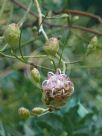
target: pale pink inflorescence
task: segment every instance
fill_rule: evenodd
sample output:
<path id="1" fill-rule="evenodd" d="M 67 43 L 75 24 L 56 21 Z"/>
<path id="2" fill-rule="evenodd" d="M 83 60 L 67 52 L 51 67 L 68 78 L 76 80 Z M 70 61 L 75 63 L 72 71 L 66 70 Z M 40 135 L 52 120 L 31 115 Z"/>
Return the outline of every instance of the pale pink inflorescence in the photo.
<path id="1" fill-rule="evenodd" d="M 43 92 L 45 96 L 45 100 L 47 98 L 58 102 L 59 101 L 61 102 L 62 100 L 62 102 L 68 98 L 73 94 L 74 90 L 74 86 L 72 82 L 73 81 L 70 81 L 69 77 L 66 76 L 68 75 L 63 74 L 60 69 L 57 69 L 56 73 L 55 74 L 51 72 L 48 72 L 48 79 L 44 81 L 43 80 L 42 86 Z"/>

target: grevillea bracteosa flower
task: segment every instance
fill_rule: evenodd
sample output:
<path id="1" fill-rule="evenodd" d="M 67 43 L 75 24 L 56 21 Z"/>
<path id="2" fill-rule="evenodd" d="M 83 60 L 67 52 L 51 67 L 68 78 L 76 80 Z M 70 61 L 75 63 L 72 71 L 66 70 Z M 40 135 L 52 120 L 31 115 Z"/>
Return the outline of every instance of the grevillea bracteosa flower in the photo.
<path id="1" fill-rule="evenodd" d="M 58 68 L 55 74 L 51 72 L 48 72 L 48 76 L 47 80 L 44 80 L 42 84 L 43 96 L 43 100 L 46 105 L 50 106 L 59 107 L 64 105 L 69 97 L 73 94 L 74 90 L 74 86 L 72 82 L 66 74 L 61 73 L 61 70 L 59 69 Z"/>

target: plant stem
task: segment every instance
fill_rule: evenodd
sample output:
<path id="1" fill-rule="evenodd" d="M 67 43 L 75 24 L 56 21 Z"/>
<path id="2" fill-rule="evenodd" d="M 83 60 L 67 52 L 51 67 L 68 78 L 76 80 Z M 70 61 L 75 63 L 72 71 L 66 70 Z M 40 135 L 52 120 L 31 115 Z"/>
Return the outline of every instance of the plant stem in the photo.
<path id="1" fill-rule="evenodd" d="M 93 29 L 81 26 L 70 24 L 72 25 L 63 25 L 55 24 L 45 23 L 45 24 L 50 26 L 51 27 L 61 27 L 67 29 L 65 28 L 77 29 L 78 30 L 87 32 L 92 33 L 96 35 L 102 36 L 102 32 L 98 31 L 95 29 Z"/>
<path id="2" fill-rule="evenodd" d="M 42 23 L 42 15 L 39 3 L 38 4 L 38 0 L 34 0 L 34 2 L 36 6 L 38 13 L 38 18 L 39 30 L 39 34 L 41 32 L 43 35 L 46 41 L 47 39 L 48 41 L 48 37 L 45 31 L 44 30 Z"/>
<path id="3" fill-rule="evenodd" d="M 1 10 L 0 11 L 0 19 L 4 11 L 7 1 L 8 0 L 4 0 L 2 6 Z"/>
<path id="4" fill-rule="evenodd" d="M 77 13 L 77 15 L 90 17 L 99 21 L 100 24 L 102 24 L 102 18 L 98 16 L 91 13 L 81 11 L 77 10 L 64 10 L 63 13 L 72 14 L 76 15 Z"/>
<path id="5" fill-rule="evenodd" d="M 60 61 L 62 62 L 63 68 L 63 73 L 65 73 L 66 69 L 66 64 L 64 60 L 57 54 L 56 55 L 56 56 L 59 60 Z"/>
<path id="6" fill-rule="evenodd" d="M 22 43 L 21 47 L 24 47 L 34 41 L 34 38 L 33 38 L 29 40 L 23 43 Z M 11 48 L 7 48 L 7 49 L 4 50 L 6 51 L 11 50 Z M 15 50 L 19 48 L 18 46 Z"/>
<path id="7" fill-rule="evenodd" d="M 46 55 L 40 55 L 36 56 L 23 56 L 25 58 L 39 58 L 46 57 Z M 8 55 L 0 51 L 1 56 L 2 56 L 15 59 L 17 57 L 9 55 Z M 22 58 L 22 56 L 16 56 L 19 58 Z"/>
<path id="8" fill-rule="evenodd" d="M 13 3 L 24 10 L 27 10 L 27 7 L 23 4 L 19 2 L 16 0 L 11 0 L 12 4 Z M 34 14 L 30 9 L 29 13 L 33 16 L 37 18 L 38 18 L 36 14 Z"/>
<path id="9" fill-rule="evenodd" d="M 49 58 L 51 61 L 54 67 L 55 72 L 56 70 L 56 66 L 55 62 L 53 58 L 49 57 Z"/>
<path id="10" fill-rule="evenodd" d="M 50 24 L 45 22 L 46 25 L 54 27 L 66 27 L 64 28 L 68 27 L 72 29 L 76 29 L 87 32 L 102 36 L 102 33 L 94 29 L 84 27 L 76 25 L 66 26 L 60 25 Z M 102 24 L 102 18 L 99 16 L 95 15 L 91 13 L 85 12 L 78 10 L 70 10 L 66 11 L 66 10 L 63 12 L 61 13 L 73 14 L 77 14 L 78 15 L 90 17 L 96 19 Z M 21 3 L 15 0 L 10 0 L 19 7 L 25 10 L 27 10 L 27 7 Z M 29 13 L 30 14 L 35 17 L 37 18 L 39 17 L 30 10 Z M 58 12 L 57 14 L 59 14 Z M 47 40 L 47 37 L 46 38 Z"/>
<path id="11" fill-rule="evenodd" d="M 3 48 L 1 50 L 0 48 L 0 52 L 3 52 L 6 48 L 8 45 L 9 44 L 5 44 Z"/>
<path id="12" fill-rule="evenodd" d="M 19 26 L 21 27 L 25 21 L 26 20 L 26 16 L 27 17 L 32 5 L 32 0 L 31 0 L 26 12 L 23 17 L 18 23 Z"/>
<path id="13" fill-rule="evenodd" d="M 37 116 L 37 117 L 41 117 L 41 116 L 45 115 L 50 112 L 48 108 L 45 112 Z"/>

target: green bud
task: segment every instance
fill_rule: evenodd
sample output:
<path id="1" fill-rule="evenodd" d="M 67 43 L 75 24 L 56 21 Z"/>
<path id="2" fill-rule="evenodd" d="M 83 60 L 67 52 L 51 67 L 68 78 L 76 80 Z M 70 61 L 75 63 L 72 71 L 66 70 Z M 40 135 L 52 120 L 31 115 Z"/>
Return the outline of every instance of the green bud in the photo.
<path id="1" fill-rule="evenodd" d="M 30 115 L 30 114 L 29 110 L 23 107 L 22 107 L 18 109 L 18 113 L 22 119 L 27 119 Z"/>
<path id="2" fill-rule="evenodd" d="M 75 16 L 71 19 L 73 19 L 73 21 L 75 21 L 79 20 L 79 16 Z"/>
<path id="3" fill-rule="evenodd" d="M 45 112 L 47 110 L 45 109 L 40 107 L 36 107 L 32 109 L 32 115 L 35 115 L 36 116 L 41 114 Z"/>
<path id="4" fill-rule="evenodd" d="M 4 32 L 4 38 L 7 43 L 11 46 L 14 47 L 19 44 L 20 33 L 21 33 L 20 29 L 18 25 L 18 24 L 13 23 L 9 25 L 8 25 Z"/>
<path id="5" fill-rule="evenodd" d="M 31 75 L 34 81 L 39 82 L 40 82 L 40 74 L 38 70 L 39 69 L 33 68 L 32 72 L 31 70 Z"/>
<path id="6" fill-rule="evenodd" d="M 44 49 L 47 54 L 53 56 L 55 56 L 59 49 L 59 40 L 57 38 L 53 37 L 49 39 L 48 39 L 45 44 Z"/>
<path id="7" fill-rule="evenodd" d="M 98 46 L 98 40 L 96 36 L 94 36 L 91 40 L 89 44 L 88 43 L 87 51 L 87 55 L 88 55 L 94 51 L 96 51 L 96 50 Z"/>
<path id="8" fill-rule="evenodd" d="M 91 40 L 88 46 L 88 48 L 93 49 L 95 48 L 96 49 L 98 42 L 98 40 L 96 36 L 94 36 Z"/>

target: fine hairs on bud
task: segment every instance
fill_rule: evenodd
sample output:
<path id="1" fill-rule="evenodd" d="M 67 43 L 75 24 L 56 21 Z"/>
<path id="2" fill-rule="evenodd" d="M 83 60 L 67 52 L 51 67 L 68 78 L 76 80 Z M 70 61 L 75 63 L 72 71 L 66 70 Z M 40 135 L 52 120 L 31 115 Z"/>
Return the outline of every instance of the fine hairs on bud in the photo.
<path id="1" fill-rule="evenodd" d="M 31 114 L 36 116 L 41 114 L 45 112 L 47 110 L 45 109 L 40 107 L 37 107 L 33 108 L 31 113 L 33 113 Z"/>
<path id="2" fill-rule="evenodd" d="M 19 44 L 20 34 L 21 33 L 19 25 L 15 23 L 11 23 L 13 24 L 9 24 L 6 28 L 4 32 L 4 38 L 7 43 L 12 47 L 14 47 Z"/>
<path id="3" fill-rule="evenodd" d="M 37 68 L 33 68 L 33 70 L 31 72 L 32 79 L 36 82 L 40 82 L 40 74 Z"/>
<path id="4" fill-rule="evenodd" d="M 48 55 L 55 56 L 59 49 L 59 40 L 57 38 L 53 37 L 51 38 L 49 38 L 46 42 L 44 48 L 45 51 Z"/>
<path id="5" fill-rule="evenodd" d="M 20 107 L 18 110 L 18 112 L 19 116 L 23 119 L 27 119 L 30 115 L 30 111 L 27 109 L 23 107 Z"/>

